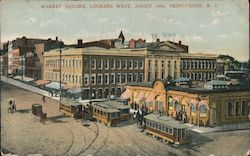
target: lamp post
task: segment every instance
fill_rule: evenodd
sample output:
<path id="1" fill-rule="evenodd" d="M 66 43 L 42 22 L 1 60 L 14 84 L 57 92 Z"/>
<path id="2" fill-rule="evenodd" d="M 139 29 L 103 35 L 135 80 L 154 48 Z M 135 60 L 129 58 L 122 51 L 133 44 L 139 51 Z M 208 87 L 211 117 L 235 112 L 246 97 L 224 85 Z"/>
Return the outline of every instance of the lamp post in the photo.
<path id="1" fill-rule="evenodd" d="M 61 45 L 61 41 L 59 41 L 60 51 L 59 49 L 60 56 L 60 60 L 59 58 L 60 67 L 59 65 L 60 69 L 59 70 L 60 74 L 59 72 L 60 78 L 60 85 L 59 92 L 60 98 L 60 102 L 61 104 L 62 95 L 61 97 L 62 91 L 61 87 L 62 88 L 61 82 L 62 84 L 61 79 L 61 59 L 62 55 L 60 54 L 62 54 Z"/>

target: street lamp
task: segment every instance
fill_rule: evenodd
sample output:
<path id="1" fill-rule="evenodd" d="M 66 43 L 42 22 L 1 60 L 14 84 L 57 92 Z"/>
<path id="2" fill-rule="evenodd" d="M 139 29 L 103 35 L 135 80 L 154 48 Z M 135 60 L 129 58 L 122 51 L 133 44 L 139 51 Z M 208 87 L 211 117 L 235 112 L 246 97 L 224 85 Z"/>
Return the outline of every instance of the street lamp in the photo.
<path id="1" fill-rule="evenodd" d="M 61 79 L 61 59 L 62 55 L 60 54 L 62 54 L 61 45 L 61 41 L 59 41 L 60 51 L 59 49 L 60 55 L 60 59 L 59 60 L 60 66 L 59 66 L 60 68 L 59 72 L 60 72 L 59 76 L 60 74 L 60 88 L 59 89 L 60 93 L 59 91 L 60 95 L 59 93 L 60 97 L 60 101 L 61 103 L 62 95 L 61 97 L 62 92 L 61 87 L 62 89 L 61 82 L 62 84 Z"/>

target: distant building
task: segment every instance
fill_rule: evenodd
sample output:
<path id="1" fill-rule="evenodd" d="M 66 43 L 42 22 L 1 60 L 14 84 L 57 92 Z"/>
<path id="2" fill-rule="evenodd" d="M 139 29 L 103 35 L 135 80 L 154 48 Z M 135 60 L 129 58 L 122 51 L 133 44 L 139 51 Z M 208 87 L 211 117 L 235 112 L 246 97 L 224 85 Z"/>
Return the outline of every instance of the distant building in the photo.
<path id="1" fill-rule="evenodd" d="M 183 53 L 180 55 L 181 59 L 181 70 L 180 72 L 182 77 L 186 77 L 189 78 L 194 81 L 204 81 L 213 80 L 216 76 L 217 62 L 216 64 L 217 55 L 201 53 L 194 54 L 192 53 Z"/>
<path id="2" fill-rule="evenodd" d="M 51 40 L 51 38 L 46 39 L 42 39 L 26 38 L 25 36 L 21 38 L 16 38 L 16 39 L 10 42 L 5 43 L 2 47 L 8 51 L 8 75 L 17 74 L 18 74 L 18 67 L 19 57 L 24 55 L 29 52 L 34 52 L 35 46 L 37 44 L 47 44 L 47 43 L 55 45 L 62 44 L 64 43 L 62 41 L 58 41 L 58 40 L 57 36 L 55 40 Z"/>

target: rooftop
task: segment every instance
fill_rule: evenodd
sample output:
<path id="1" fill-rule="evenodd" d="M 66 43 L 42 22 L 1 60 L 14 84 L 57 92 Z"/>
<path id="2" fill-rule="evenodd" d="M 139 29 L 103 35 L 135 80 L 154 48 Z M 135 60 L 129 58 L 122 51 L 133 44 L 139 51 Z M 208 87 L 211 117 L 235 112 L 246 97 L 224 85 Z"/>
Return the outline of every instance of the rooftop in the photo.
<path id="1" fill-rule="evenodd" d="M 150 113 L 152 114 L 149 114 L 143 117 L 146 118 L 148 120 L 150 120 L 158 123 L 164 125 L 169 126 L 173 128 L 183 129 L 187 129 L 188 127 L 188 126 L 181 122 L 177 121 L 170 117 L 166 116 L 160 116 L 156 114 Z"/>

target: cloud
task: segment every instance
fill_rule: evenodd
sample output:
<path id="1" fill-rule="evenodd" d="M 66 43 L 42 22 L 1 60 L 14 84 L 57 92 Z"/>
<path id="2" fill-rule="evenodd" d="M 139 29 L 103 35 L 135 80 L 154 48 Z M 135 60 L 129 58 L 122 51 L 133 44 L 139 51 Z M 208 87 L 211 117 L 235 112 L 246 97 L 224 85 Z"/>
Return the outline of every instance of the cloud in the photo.
<path id="1" fill-rule="evenodd" d="M 219 20 L 218 19 L 214 19 L 211 24 L 211 25 L 215 25 L 219 23 Z"/>
<path id="2" fill-rule="evenodd" d="M 230 13 L 228 12 L 230 11 L 223 12 L 219 10 L 215 11 L 212 11 L 212 15 L 216 17 L 220 16 L 224 16 Z"/>
<path id="3" fill-rule="evenodd" d="M 101 18 L 96 21 L 99 23 L 104 23 L 109 21 L 109 18 Z"/>
<path id="4" fill-rule="evenodd" d="M 215 37 L 222 39 L 223 38 L 227 38 L 227 35 L 225 34 L 220 34 Z"/>
<path id="5" fill-rule="evenodd" d="M 37 20 L 38 19 L 32 17 L 28 19 L 29 20 L 23 21 L 27 24 L 32 24 L 36 22 Z"/>
<path id="6" fill-rule="evenodd" d="M 202 23 L 199 25 L 202 29 L 203 28 L 211 27 L 219 23 L 220 22 L 219 19 L 213 19 L 215 20 L 211 21 L 211 23 L 207 23 L 207 24 Z"/>
<path id="7" fill-rule="evenodd" d="M 55 19 L 51 19 L 41 22 L 40 25 L 42 27 L 44 27 L 53 23 L 56 23 L 57 21 L 56 17 Z"/>

